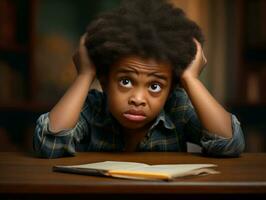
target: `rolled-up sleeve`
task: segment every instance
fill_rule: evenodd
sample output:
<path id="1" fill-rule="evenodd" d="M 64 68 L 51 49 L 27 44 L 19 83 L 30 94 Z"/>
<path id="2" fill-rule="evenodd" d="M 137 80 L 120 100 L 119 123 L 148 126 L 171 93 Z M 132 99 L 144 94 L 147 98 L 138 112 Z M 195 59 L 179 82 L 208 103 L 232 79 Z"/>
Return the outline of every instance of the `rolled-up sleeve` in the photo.
<path id="1" fill-rule="evenodd" d="M 222 156 L 235 157 L 240 155 L 244 150 L 245 146 L 245 142 L 243 132 L 240 123 L 235 115 L 231 114 L 232 138 L 228 139 L 220 136 L 215 133 L 208 132 L 202 125 L 189 98 L 185 94 L 185 100 L 186 102 L 184 107 L 183 105 L 185 111 L 183 116 L 183 120 L 185 124 L 185 128 L 187 141 L 202 146 L 202 153 L 203 153 L 209 156 Z"/>
<path id="2" fill-rule="evenodd" d="M 238 120 L 235 115 L 232 114 L 232 138 L 228 139 L 217 135 L 213 133 L 210 133 L 206 131 L 203 131 L 203 136 L 201 140 L 202 149 L 203 153 L 213 156 L 239 156 L 244 150 L 245 146 L 245 142 L 243 132 L 241 128 L 240 122 Z"/>
<path id="3" fill-rule="evenodd" d="M 78 142 L 84 138 L 84 135 L 88 134 L 88 128 L 85 120 L 81 115 L 77 124 L 73 129 L 65 130 L 61 131 L 57 133 L 54 133 L 49 130 L 49 113 L 45 113 L 38 118 L 36 125 L 35 132 L 33 138 L 33 147 L 34 151 L 38 154 L 38 156 L 49 158 L 55 158 L 65 156 L 73 156 L 75 153 L 75 147 Z"/>

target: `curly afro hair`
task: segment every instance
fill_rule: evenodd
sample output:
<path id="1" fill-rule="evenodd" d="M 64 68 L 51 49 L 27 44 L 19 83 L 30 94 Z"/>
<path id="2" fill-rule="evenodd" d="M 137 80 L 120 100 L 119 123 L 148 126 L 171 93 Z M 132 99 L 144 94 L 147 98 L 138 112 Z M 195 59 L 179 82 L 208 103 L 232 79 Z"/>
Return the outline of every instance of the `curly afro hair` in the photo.
<path id="1" fill-rule="evenodd" d="M 158 61 L 170 63 L 174 70 L 178 78 L 183 69 L 185 69 L 193 59 L 196 53 L 196 46 L 192 38 L 196 39 L 203 45 L 204 38 L 200 28 L 196 23 L 187 18 L 184 12 L 179 8 L 177 8 L 163 0 L 126 0 L 121 3 L 120 7 L 100 15 L 87 27 L 87 36 L 85 44 L 88 50 L 89 55 L 96 67 L 98 76 L 106 75 L 110 66 L 123 57 L 132 55 L 144 58 L 152 58 Z"/>

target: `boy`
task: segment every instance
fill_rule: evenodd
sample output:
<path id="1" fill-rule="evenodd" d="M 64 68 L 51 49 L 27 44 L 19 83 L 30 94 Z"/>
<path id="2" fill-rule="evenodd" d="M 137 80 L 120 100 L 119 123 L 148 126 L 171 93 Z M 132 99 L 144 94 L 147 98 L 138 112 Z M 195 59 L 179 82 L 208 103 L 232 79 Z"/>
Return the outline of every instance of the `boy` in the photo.
<path id="1" fill-rule="evenodd" d="M 203 153 L 212 156 L 237 156 L 244 150 L 244 140 L 240 124 L 234 115 L 227 112 L 209 93 L 199 79 L 199 75 L 206 63 L 202 49 L 203 37 L 200 28 L 193 22 L 186 17 L 182 10 L 174 7 L 162 0 L 136 0 L 134 1 L 126 1 L 117 9 L 99 16 L 95 19 L 81 38 L 79 48 L 73 59 L 78 72 L 78 76 L 66 93 L 50 112 L 42 115 L 38 118 L 34 139 L 34 149 L 40 156 L 52 158 L 70 155 L 74 155 L 76 151 L 187 151 L 186 142 L 191 142 L 202 146 Z M 90 85 L 96 77 L 100 80 L 103 91 L 90 90 Z"/>

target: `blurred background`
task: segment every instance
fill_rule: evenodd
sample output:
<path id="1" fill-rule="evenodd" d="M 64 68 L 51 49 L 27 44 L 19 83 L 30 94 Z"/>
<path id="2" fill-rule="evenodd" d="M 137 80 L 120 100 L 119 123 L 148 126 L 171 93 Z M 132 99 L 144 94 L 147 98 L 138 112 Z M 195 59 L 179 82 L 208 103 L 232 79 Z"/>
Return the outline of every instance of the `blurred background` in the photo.
<path id="1" fill-rule="evenodd" d="M 78 44 L 79 38 L 90 22 L 99 12 L 118 6 L 121 0 L 99 0 L 95 1 L 83 0 L 74 1 L 68 0 L 0 0 L 0 151 L 32 151 L 32 137 L 37 117 L 44 112 L 48 112 L 64 93 L 74 79 L 76 74 L 72 59 L 72 55 Z M 264 21 L 266 17 L 266 0 L 169 0 L 176 6 L 183 8 L 189 17 L 198 23 L 206 36 L 206 42 L 204 48 L 205 53 L 208 60 L 208 64 L 201 77 L 206 86 L 219 102 L 238 117 L 242 124 L 246 140 L 246 152 L 266 152 L 266 93 L 263 88 L 266 84 L 266 26 Z"/>

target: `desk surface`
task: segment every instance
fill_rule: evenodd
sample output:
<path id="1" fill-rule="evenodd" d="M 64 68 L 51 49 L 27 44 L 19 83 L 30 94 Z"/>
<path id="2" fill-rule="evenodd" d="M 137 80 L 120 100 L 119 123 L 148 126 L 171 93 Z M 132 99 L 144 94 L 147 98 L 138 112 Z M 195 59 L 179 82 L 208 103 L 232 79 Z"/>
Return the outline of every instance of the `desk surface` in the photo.
<path id="1" fill-rule="evenodd" d="M 266 154 L 244 154 L 238 158 L 212 158 L 204 157 L 200 154 L 180 153 L 79 153 L 74 157 L 55 159 L 43 159 L 20 153 L 13 153 L 5 152 L 0 154 L 0 194 L 95 194 L 99 193 L 104 194 L 170 194 L 228 194 L 232 193 L 237 194 L 266 194 Z M 155 164 L 202 163 L 213 163 L 218 165 L 218 169 L 221 174 L 180 178 L 170 182 L 150 181 L 140 181 L 110 178 L 108 177 L 97 177 L 81 175 L 60 173 L 52 171 L 52 166 L 57 165 L 69 165 L 103 161 L 106 160 L 125 161 L 144 162 L 148 164 Z"/>

